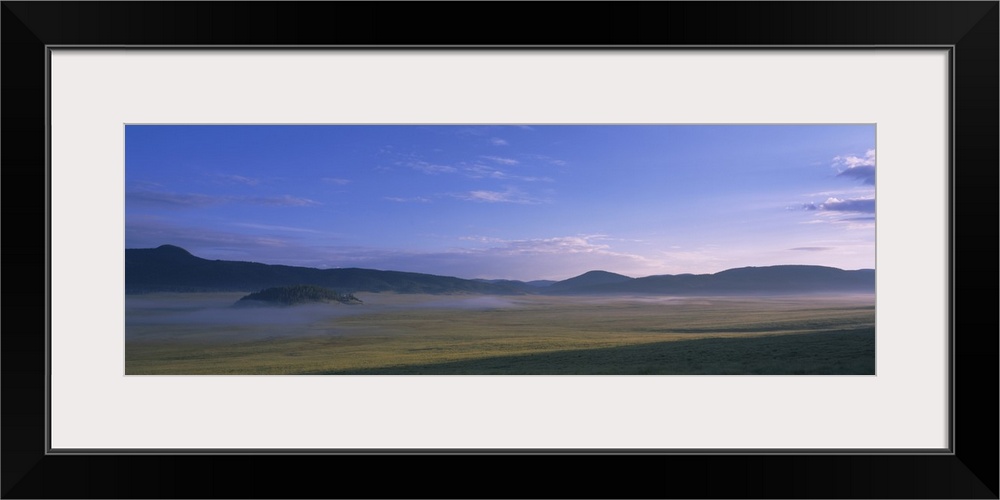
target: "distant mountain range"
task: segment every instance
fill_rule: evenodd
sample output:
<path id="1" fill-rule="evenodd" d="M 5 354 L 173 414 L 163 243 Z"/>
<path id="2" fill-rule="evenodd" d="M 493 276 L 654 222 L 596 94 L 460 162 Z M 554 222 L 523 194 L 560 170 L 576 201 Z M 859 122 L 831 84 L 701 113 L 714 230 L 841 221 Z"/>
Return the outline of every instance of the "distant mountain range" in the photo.
<path id="1" fill-rule="evenodd" d="M 506 283 L 492 283 L 426 274 L 353 268 L 323 269 L 236 261 L 210 260 L 197 257 L 182 248 L 171 245 L 165 245 L 152 249 L 125 249 L 125 293 L 139 293 L 157 291 L 258 291 L 266 288 L 299 285 L 315 285 L 330 288 L 343 293 L 393 291 L 403 293 L 454 293 L 521 294 L 528 285 L 516 287 Z"/>
<path id="2" fill-rule="evenodd" d="M 177 246 L 163 245 L 155 249 L 125 249 L 125 292 L 130 294 L 166 291 L 182 292 L 217 291 L 258 291 L 266 288 L 299 285 L 323 286 L 343 293 L 364 292 L 385 292 L 442 294 L 469 293 L 507 295 L 522 294 L 580 295 L 591 294 L 706 295 L 781 294 L 875 292 L 875 271 L 870 269 L 849 271 L 823 266 L 790 265 L 736 268 L 713 274 L 662 275 L 634 278 L 605 271 L 590 271 L 579 276 L 556 282 L 544 280 L 533 281 L 465 279 L 427 274 L 354 268 L 324 269 L 234 261 L 212 260 L 200 258 Z"/>
<path id="3" fill-rule="evenodd" d="M 875 271 L 870 269 L 847 271 L 831 267 L 803 265 L 780 265 L 776 266 L 736 268 L 713 274 L 701 274 L 659 275 L 640 278 L 633 278 L 603 271 L 592 271 L 577 277 L 555 283 L 542 292 L 570 295 L 593 294 L 708 295 L 787 294 L 866 292 L 875 293 Z"/>

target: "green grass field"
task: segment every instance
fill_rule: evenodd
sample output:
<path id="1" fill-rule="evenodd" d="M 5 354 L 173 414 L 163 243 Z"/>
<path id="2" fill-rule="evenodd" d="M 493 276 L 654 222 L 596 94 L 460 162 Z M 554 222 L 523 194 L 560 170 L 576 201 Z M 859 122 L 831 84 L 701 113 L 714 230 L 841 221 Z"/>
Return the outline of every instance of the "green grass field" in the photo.
<path id="1" fill-rule="evenodd" d="M 751 298 L 567 297 L 520 296 L 510 297 L 358 294 L 364 305 L 331 304 L 267 310 L 235 311 L 229 307 L 242 294 L 155 294 L 126 298 L 125 374 L 268 374 L 441 375 L 704 374 L 708 375 L 875 374 L 875 309 L 873 296 Z"/>

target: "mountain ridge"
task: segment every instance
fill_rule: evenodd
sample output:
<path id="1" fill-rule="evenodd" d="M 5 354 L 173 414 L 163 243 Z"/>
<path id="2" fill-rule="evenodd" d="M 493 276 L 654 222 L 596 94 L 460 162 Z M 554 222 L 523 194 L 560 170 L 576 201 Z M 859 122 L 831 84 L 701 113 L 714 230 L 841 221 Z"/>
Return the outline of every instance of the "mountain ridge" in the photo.
<path id="1" fill-rule="evenodd" d="M 157 248 L 125 249 L 125 290 L 127 294 L 163 291 L 184 292 L 211 291 L 256 291 L 268 288 L 307 283 L 333 288 L 347 292 L 386 292 L 448 294 L 465 293 L 508 295 L 524 294 L 573 295 L 601 294 L 722 295 L 845 292 L 875 292 L 875 272 L 871 269 L 847 270 L 826 266 L 804 265 L 750 266 L 729 269 L 712 274 L 655 275 L 635 278 L 603 270 L 594 270 L 560 281 L 535 280 L 531 281 L 470 279 L 411 272 L 354 268 L 323 269 L 242 261 L 211 260 L 198 257 L 183 248 L 167 244 Z"/>
<path id="2" fill-rule="evenodd" d="M 394 291 L 404 293 L 485 293 L 506 295 L 524 293 L 520 288 L 506 284 L 485 283 L 453 277 L 398 271 L 388 271 L 357 268 L 322 269 L 242 261 L 211 260 L 198 257 L 175 245 L 163 245 L 150 249 L 125 249 L 125 293 L 142 293 L 160 291 L 189 292 L 210 291 L 258 291 L 263 289 L 307 283 L 342 290 L 346 293 L 363 291 L 368 292 Z"/>

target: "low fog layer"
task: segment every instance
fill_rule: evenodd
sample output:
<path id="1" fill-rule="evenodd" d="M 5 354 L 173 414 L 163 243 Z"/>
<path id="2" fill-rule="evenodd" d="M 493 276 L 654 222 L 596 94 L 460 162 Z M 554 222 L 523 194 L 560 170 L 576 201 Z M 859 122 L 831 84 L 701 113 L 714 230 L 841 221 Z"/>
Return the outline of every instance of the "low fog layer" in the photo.
<path id="1" fill-rule="evenodd" d="M 595 296 L 521 296 L 397 294 L 393 293 L 358 293 L 363 304 L 324 303 L 289 306 L 234 307 L 242 293 L 206 293 L 202 294 L 158 294 L 125 296 L 125 333 L 129 341 L 145 340 L 240 341 L 301 336 L 334 336 L 370 333 L 362 328 L 339 326 L 337 319 L 353 316 L 423 310 L 482 311 L 574 307 L 638 307 L 643 310 L 689 306 L 708 308 L 745 302 L 752 305 L 763 299 L 752 297 L 692 297 L 627 295 Z M 843 295 L 769 297 L 763 300 L 771 306 L 784 305 L 795 307 L 814 302 L 825 305 L 874 303 L 874 294 L 841 294 Z"/>
<path id="2" fill-rule="evenodd" d="M 523 304 L 506 297 L 490 296 L 477 296 L 479 297 L 457 298 L 450 298 L 438 300 L 431 300 L 422 303 L 414 304 L 413 307 L 418 308 L 445 309 L 478 310 L 483 310 L 509 308 L 518 307 Z"/>
<path id="3" fill-rule="evenodd" d="M 199 294 L 156 294 L 125 296 L 125 316 L 126 334 L 130 340 L 202 337 L 206 339 L 222 336 L 249 340 L 277 336 L 306 335 L 326 335 L 342 333 L 332 328 L 333 320 L 348 316 L 420 309 L 481 310 L 518 307 L 518 302 L 505 297 L 483 296 L 402 295 L 391 293 L 358 294 L 364 304 L 321 303 L 286 306 L 234 307 L 243 293 L 203 293 Z"/>

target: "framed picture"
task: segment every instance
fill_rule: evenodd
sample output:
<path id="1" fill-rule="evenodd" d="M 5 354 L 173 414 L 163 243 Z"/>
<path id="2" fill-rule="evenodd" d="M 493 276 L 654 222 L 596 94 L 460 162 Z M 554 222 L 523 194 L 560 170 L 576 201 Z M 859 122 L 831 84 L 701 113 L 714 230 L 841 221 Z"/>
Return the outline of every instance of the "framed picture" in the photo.
<path id="1" fill-rule="evenodd" d="M 8 242 L 7 257 L 44 256 L 44 303 L 7 304 L 45 319 L 44 328 L 4 335 L 4 496 L 296 497 L 321 483 L 307 479 L 299 486 L 261 473 L 245 484 L 246 467 L 292 472 L 305 464 L 337 468 L 345 482 L 328 496 L 450 496 L 461 490 L 420 480 L 444 464 L 493 486 L 472 496 L 911 497 L 997 498 L 996 433 L 970 421 L 996 421 L 996 400 L 979 397 L 980 380 L 995 380 L 995 337 L 968 332 L 991 330 L 996 320 L 955 299 L 995 288 L 992 273 L 956 273 L 997 240 L 959 227 L 993 226 L 997 155 L 997 3 L 639 4 L 610 8 L 633 27 L 607 40 L 573 25 L 551 42 L 504 39 L 409 24 L 416 14 L 486 15 L 476 4 L 114 3 L 5 2 L 3 11 L 5 88 L 4 114 L 8 181 L 45 185 L 44 226 L 35 255 Z M 574 488 L 555 480 L 536 492 L 496 479 L 543 459 L 579 465 L 583 477 L 606 477 Z M 515 21 L 541 34 L 547 17 L 507 3 L 476 26 L 500 28 Z M 292 297 L 336 302 L 337 318 L 301 307 L 287 323 L 288 309 L 231 307 Z M 289 287 L 335 274 L 320 261 L 366 273 L 349 289 Z M 240 270 L 234 286 L 220 267 L 313 274 L 270 282 Z M 373 465 L 408 479 L 374 486 L 354 478 Z M 608 10 L 583 3 L 574 14 L 607 22 Z M 9 215 L 41 201 L 33 198 L 7 206 Z M 485 454 L 508 469 L 481 470 Z M 734 349 L 736 361 L 720 362 L 714 353 Z M 650 474 L 623 486 L 628 470 Z M 477 355 L 440 352 L 459 344 Z M 693 33 L 694 18 L 714 19 Z"/>
<path id="2" fill-rule="evenodd" d="M 876 375 L 875 253 L 876 124 L 550 124 L 241 124 L 237 125 L 131 124 L 125 125 L 125 375 L 469 375 L 551 376 L 570 375 Z M 453 53 L 408 53 L 399 59 L 372 54 L 378 68 L 394 68 L 417 57 L 437 74 L 467 63 Z M 496 54 L 475 56 L 491 68 L 548 60 L 553 66 L 566 56 Z M 621 73 L 684 65 L 688 54 L 674 59 L 656 55 Z M 583 68 L 563 62 L 557 76 L 567 76 L 618 60 L 590 54 Z M 345 67 L 324 53 L 310 67 Z M 550 75 L 543 77 L 549 88 L 569 86 Z M 661 74 L 628 78 L 655 82 Z M 598 92 L 576 85 L 581 97 Z M 659 87 L 642 101 L 658 99 Z M 373 76 L 372 68 L 349 73 Z M 939 105 L 948 94 L 938 86 Z"/>

